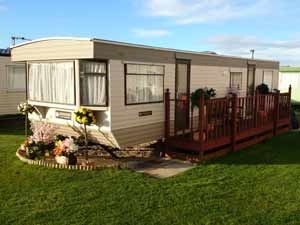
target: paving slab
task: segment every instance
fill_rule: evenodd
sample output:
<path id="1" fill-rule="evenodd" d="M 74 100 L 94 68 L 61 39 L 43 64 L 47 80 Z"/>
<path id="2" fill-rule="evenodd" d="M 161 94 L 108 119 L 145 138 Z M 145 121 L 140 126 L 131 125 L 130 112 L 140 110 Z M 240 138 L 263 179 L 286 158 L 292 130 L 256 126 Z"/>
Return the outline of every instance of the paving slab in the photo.
<path id="1" fill-rule="evenodd" d="M 188 170 L 193 168 L 195 165 L 192 163 L 178 160 L 170 159 L 152 159 L 154 160 L 140 161 L 136 161 L 128 162 L 127 167 L 137 172 L 143 173 L 157 178 L 166 178 L 170 177 L 175 176 Z"/>

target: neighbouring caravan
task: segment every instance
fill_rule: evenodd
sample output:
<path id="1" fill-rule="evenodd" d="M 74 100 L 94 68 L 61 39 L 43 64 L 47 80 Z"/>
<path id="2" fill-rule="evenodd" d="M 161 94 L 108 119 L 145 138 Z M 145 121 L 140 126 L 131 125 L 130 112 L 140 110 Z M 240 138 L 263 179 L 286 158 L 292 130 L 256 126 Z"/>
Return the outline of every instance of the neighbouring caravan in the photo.
<path id="1" fill-rule="evenodd" d="M 28 42 L 12 47 L 12 58 L 14 62 L 25 62 L 27 66 L 27 88 L 28 102 L 36 106 L 39 112 L 29 117 L 33 121 L 45 120 L 57 124 L 62 134 L 75 135 L 73 127 L 77 126 L 72 119 L 72 113 L 76 108 L 83 106 L 96 112 L 97 124 L 90 127 L 91 135 L 97 140 L 119 148 L 123 148 L 160 139 L 164 136 L 164 90 L 169 89 L 171 93 L 171 98 L 179 98 L 183 96 L 189 96 L 195 89 L 207 87 L 216 89 L 217 97 L 225 96 L 230 88 L 238 88 L 240 95 L 253 95 L 256 86 L 264 82 L 274 89 L 278 88 L 279 61 L 255 60 L 237 57 L 226 56 L 210 53 L 205 53 L 154 47 L 97 39 L 67 38 L 48 38 Z M 172 114 L 171 119 L 175 125 L 175 107 L 173 103 L 171 110 Z M 176 120 L 180 120 L 182 116 L 177 116 Z"/>
<path id="2" fill-rule="evenodd" d="M 25 63 L 12 63 L 10 53 L 10 49 L 0 49 L 0 116 L 5 115 L 14 114 L 18 114 L 17 105 L 21 102 L 26 100 L 25 94 Z"/>
<path id="3" fill-rule="evenodd" d="M 285 92 L 288 90 L 289 86 L 290 85 L 291 85 L 293 90 L 292 93 L 292 97 L 291 95 L 292 102 L 299 103 L 300 103 L 300 67 L 295 67 L 285 66 L 287 67 L 282 67 L 280 68 L 279 81 L 279 88 L 281 92 Z"/>

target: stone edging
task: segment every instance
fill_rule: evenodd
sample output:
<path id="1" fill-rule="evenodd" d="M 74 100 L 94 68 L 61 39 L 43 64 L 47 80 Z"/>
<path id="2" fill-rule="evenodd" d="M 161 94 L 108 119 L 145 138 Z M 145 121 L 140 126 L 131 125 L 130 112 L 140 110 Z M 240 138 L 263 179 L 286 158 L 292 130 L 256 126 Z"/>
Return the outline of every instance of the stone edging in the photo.
<path id="1" fill-rule="evenodd" d="M 19 148 L 16 152 L 16 156 L 23 162 L 31 165 L 35 165 L 52 168 L 60 169 L 79 170 L 87 171 L 103 169 L 104 168 L 124 168 L 124 165 L 121 163 L 114 165 L 109 165 L 100 167 L 98 166 L 92 166 L 74 165 L 63 165 L 55 163 L 48 162 L 44 160 L 35 160 L 29 159 L 23 156 L 19 153 L 20 149 Z"/>

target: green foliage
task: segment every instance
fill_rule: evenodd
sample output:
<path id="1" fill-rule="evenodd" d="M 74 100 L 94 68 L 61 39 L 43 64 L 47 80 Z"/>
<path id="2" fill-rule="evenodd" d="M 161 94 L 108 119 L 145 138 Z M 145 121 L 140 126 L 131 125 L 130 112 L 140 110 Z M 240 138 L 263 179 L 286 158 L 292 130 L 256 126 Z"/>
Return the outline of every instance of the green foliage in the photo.
<path id="1" fill-rule="evenodd" d="M 26 153 L 28 157 L 28 158 L 33 159 L 40 159 L 44 157 L 46 153 L 48 153 L 52 151 L 54 147 L 54 143 L 51 143 L 47 144 L 43 142 L 33 142 L 35 141 L 28 143 L 26 146 Z"/>
<path id="2" fill-rule="evenodd" d="M 62 141 L 63 141 L 67 138 L 69 137 L 67 136 L 66 136 L 58 134 L 58 135 L 55 136 L 55 142 Z"/>
<path id="3" fill-rule="evenodd" d="M 260 94 L 264 95 L 265 94 L 269 94 L 270 91 L 268 85 L 267 85 L 263 83 L 259 85 L 258 84 L 257 89 L 259 93 Z"/>
<path id="4" fill-rule="evenodd" d="M 202 164 L 187 172 L 172 178 L 161 180 L 123 169 L 106 169 L 99 171 L 76 171 L 46 168 L 24 164 L 15 157 L 15 151 L 24 138 L 21 128 L 17 130 L 6 130 L 13 127 L 4 128 L 0 126 L 0 197 L 0 224 L 28 225 L 37 224 L 56 224 L 63 225 L 72 224 L 76 225 L 83 224 L 153 224 L 164 225 L 191 224 L 200 225 L 204 224 L 225 225 L 287 225 L 300 223 L 299 205 L 300 199 L 299 188 L 300 166 L 300 132 L 292 132 L 279 136 L 266 142 L 216 160 Z"/>
<path id="5" fill-rule="evenodd" d="M 199 103 L 201 94 L 202 91 L 204 93 L 204 97 L 206 101 L 207 100 L 211 98 L 216 96 L 216 90 L 212 88 L 209 89 L 206 87 L 202 89 L 197 89 L 196 91 L 191 94 L 191 98 L 192 106 L 195 107 L 195 106 L 199 107 Z"/>

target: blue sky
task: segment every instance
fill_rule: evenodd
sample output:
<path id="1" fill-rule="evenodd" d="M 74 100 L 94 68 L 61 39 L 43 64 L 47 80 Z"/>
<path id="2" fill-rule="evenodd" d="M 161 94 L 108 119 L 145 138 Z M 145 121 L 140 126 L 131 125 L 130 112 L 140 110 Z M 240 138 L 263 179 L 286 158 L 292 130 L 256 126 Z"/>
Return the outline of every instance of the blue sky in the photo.
<path id="1" fill-rule="evenodd" d="M 210 50 L 222 54 L 245 56 L 250 56 L 249 49 L 256 49 L 256 58 L 263 58 L 280 60 L 283 65 L 300 65 L 300 0 L 287 1 L 281 0 L 253 0 L 249 1 L 243 0 L 115 0 L 107 1 L 87 0 L 83 1 L 51 0 L 46 1 L 26 0 L 0 0 L 0 47 L 9 47 L 11 35 L 24 36 L 31 39 L 53 36 L 95 37 L 114 40 L 158 46 L 190 50 L 203 51 Z"/>

